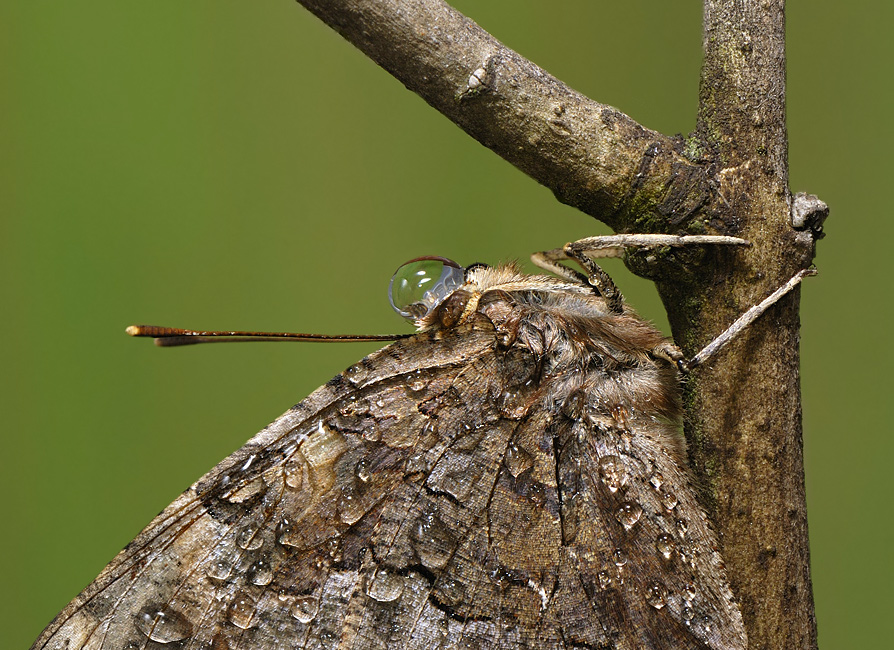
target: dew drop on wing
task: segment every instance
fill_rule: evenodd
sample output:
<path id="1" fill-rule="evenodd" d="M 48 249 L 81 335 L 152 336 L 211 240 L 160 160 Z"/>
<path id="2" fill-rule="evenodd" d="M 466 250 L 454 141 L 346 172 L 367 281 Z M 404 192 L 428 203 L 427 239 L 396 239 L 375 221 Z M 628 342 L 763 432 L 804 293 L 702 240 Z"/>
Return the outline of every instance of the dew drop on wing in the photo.
<path id="1" fill-rule="evenodd" d="M 291 616 L 302 623 L 307 624 L 311 622 L 316 617 L 319 606 L 319 600 L 312 596 L 301 596 L 296 599 L 290 608 L 289 612 Z"/>
<path id="2" fill-rule="evenodd" d="M 634 526 L 640 519 L 643 513 L 643 509 L 639 504 L 632 502 L 626 502 L 621 504 L 616 513 L 616 517 L 621 524 L 628 530 Z"/>
<path id="3" fill-rule="evenodd" d="M 646 600 L 648 604 L 656 609 L 661 609 L 667 605 L 667 590 L 664 585 L 656 581 L 649 585 L 646 590 Z"/>
<path id="4" fill-rule="evenodd" d="M 514 478 L 518 478 L 522 473 L 533 466 L 533 457 L 528 452 L 521 448 L 514 442 L 510 442 L 507 447 L 505 458 L 505 463 L 507 468 Z"/>
<path id="5" fill-rule="evenodd" d="M 668 492 L 664 492 L 661 496 L 662 503 L 667 510 L 670 511 L 674 509 L 678 504 L 678 500 L 674 493 Z"/>
<path id="6" fill-rule="evenodd" d="M 625 463 L 619 456 L 613 455 L 607 455 L 600 458 L 598 462 L 599 473 L 601 481 L 606 485 L 610 492 L 614 493 L 623 488 L 627 485 L 629 478 L 629 473 Z"/>
<path id="7" fill-rule="evenodd" d="M 620 548 L 615 548 L 612 554 L 613 560 L 616 566 L 621 567 L 627 563 L 628 559 L 626 552 Z"/>
<path id="8" fill-rule="evenodd" d="M 259 527 L 254 523 L 248 523 L 242 527 L 236 537 L 236 542 L 239 547 L 245 550 L 258 550 L 263 544 L 263 539 L 259 534 Z"/>
<path id="9" fill-rule="evenodd" d="M 425 566 L 431 569 L 439 569 L 445 566 L 450 559 L 453 549 L 453 538 L 449 530 L 436 514 L 424 513 L 416 523 L 411 533 L 412 546 L 419 558 Z"/>
<path id="10" fill-rule="evenodd" d="M 252 624 L 256 611 L 256 604 L 253 598 L 243 591 L 237 593 L 227 609 L 227 617 L 230 622 L 242 629 L 248 629 Z"/>
<path id="11" fill-rule="evenodd" d="M 378 568 L 370 579 L 367 585 L 366 590 L 368 595 L 375 600 L 381 602 L 390 602 L 398 599 L 403 591 L 404 587 L 405 578 L 399 574 L 391 570 L 383 568 Z"/>
<path id="12" fill-rule="evenodd" d="M 669 560 L 673 554 L 675 546 L 672 537 L 667 534 L 660 534 L 656 539 L 655 547 L 665 560 Z"/>
<path id="13" fill-rule="evenodd" d="M 192 626 L 185 617 L 167 606 L 150 606 L 141 610 L 136 617 L 136 626 L 139 631 L 152 641 L 164 644 L 185 640 L 192 635 Z"/>
<path id="14" fill-rule="evenodd" d="M 219 559 L 217 560 L 212 560 L 206 568 L 206 575 L 213 580 L 218 581 L 225 581 L 230 576 L 232 569 L 232 565 L 226 560 Z"/>
<path id="15" fill-rule="evenodd" d="M 272 567 L 269 561 L 265 558 L 261 558 L 254 562 L 249 569 L 249 574 L 252 584 L 260 586 L 265 586 L 271 583 L 274 576 Z"/>

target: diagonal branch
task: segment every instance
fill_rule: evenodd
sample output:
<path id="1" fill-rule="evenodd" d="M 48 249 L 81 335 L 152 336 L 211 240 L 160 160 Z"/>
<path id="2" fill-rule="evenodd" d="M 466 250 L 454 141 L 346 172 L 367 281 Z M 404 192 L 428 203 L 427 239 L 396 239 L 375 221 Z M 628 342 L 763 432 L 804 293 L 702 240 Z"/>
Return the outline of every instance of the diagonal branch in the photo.
<path id="1" fill-rule="evenodd" d="M 301 4 L 478 141 L 554 192 L 559 200 L 597 218 L 617 231 L 674 232 L 709 199 L 708 170 L 681 155 L 681 141 L 648 129 L 612 107 L 590 100 L 496 40 L 478 25 L 440 0 L 297 0 Z"/>

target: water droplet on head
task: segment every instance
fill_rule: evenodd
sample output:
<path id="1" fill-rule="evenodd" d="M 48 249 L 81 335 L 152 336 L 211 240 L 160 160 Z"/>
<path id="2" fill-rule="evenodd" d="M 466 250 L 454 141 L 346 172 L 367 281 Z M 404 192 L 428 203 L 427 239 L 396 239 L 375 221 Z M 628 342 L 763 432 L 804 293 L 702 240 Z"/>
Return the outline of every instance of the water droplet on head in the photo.
<path id="1" fill-rule="evenodd" d="M 681 591 L 681 594 L 685 602 L 689 602 L 693 601 L 696 595 L 696 589 L 694 583 L 690 582 L 685 585 Z"/>
<path id="2" fill-rule="evenodd" d="M 241 591 L 237 593 L 227 609 L 227 617 L 230 622 L 242 629 L 248 629 L 251 625 L 256 609 L 256 604 L 253 598 Z"/>
<path id="3" fill-rule="evenodd" d="M 248 523 L 242 527 L 236 537 L 236 542 L 239 547 L 245 550 L 256 550 L 263 545 L 263 539 L 259 534 L 259 527 L 254 523 Z"/>
<path id="4" fill-rule="evenodd" d="M 600 458 L 598 462 L 600 478 L 609 490 L 613 493 L 627 485 L 629 477 L 629 473 L 627 469 L 626 465 L 620 457 L 615 455 L 608 455 Z"/>
<path id="5" fill-rule="evenodd" d="M 638 504 L 634 502 L 624 502 L 618 509 L 616 513 L 616 517 L 621 524 L 628 530 L 634 526 L 639 520 L 643 512 L 643 508 Z"/>
<path id="6" fill-rule="evenodd" d="M 315 617 L 318 611 L 319 603 L 317 598 L 310 596 L 303 596 L 296 599 L 289 610 L 290 615 L 302 623 L 306 624 L 311 622 Z"/>
<path id="7" fill-rule="evenodd" d="M 528 452 L 521 448 L 514 442 L 510 442 L 507 447 L 505 455 L 505 463 L 507 468 L 513 477 L 517 478 L 522 473 L 533 466 L 533 457 Z"/>
<path id="8" fill-rule="evenodd" d="M 667 603 L 667 590 L 660 582 L 653 582 L 647 587 L 646 594 L 646 600 L 648 604 L 657 609 L 663 608 Z"/>
<path id="9" fill-rule="evenodd" d="M 689 626 L 694 617 L 694 612 L 690 606 L 684 606 L 681 611 L 681 616 L 684 622 Z"/>
<path id="10" fill-rule="evenodd" d="M 600 589 L 604 590 L 611 586 L 611 578 L 607 571 L 601 571 L 597 573 L 597 578 Z"/>
<path id="11" fill-rule="evenodd" d="M 390 602 L 398 599 L 403 591 L 406 578 L 395 572 L 388 569 L 378 568 L 367 584 L 366 590 L 368 595 L 372 598 L 380 602 Z"/>
<path id="12" fill-rule="evenodd" d="M 660 491 L 662 485 L 664 481 L 663 477 L 660 473 L 656 472 L 650 476 L 649 481 L 650 485 L 657 491 Z"/>
<path id="13" fill-rule="evenodd" d="M 656 539 L 656 548 L 661 555 L 666 559 L 670 559 L 674 550 L 674 543 L 672 537 L 667 534 L 660 534 Z"/>
<path id="14" fill-rule="evenodd" d="M 388 294 L 391 305 L 398 314 L 410 320 L 420 319 L 430 313 L 439 305 L 465 281 L 464 271 L 457 263 L 445 258 L 433 257 L 422 257 L 410 261 L 399 267 L 390 281 Z"/>
<path id="15" fill-rule="evenodd" d="M 683 538 L 688 530 L 688 522 L 684 519 L 676 519 L 675 524 L 679 537 Z"/>
<path id="16" fill-rule="evenodd" d="M 621 404 L 617 404 L 611 407 L 611 415 L 616 424 L 617 428 L 623 430 L 629 430 L 629 422 L 630 412 L 627 407 Z"/>
<path id="17" fill-rule="evenodd" d="M 192 626 L 184 616 L 168 607 L 169 606 L 150 606 L 143 609 L 136 615 L 136 626 L 139 631 L 152 641 L 165 644 L 183 640 L 191 636 L 192 632 Z"/>

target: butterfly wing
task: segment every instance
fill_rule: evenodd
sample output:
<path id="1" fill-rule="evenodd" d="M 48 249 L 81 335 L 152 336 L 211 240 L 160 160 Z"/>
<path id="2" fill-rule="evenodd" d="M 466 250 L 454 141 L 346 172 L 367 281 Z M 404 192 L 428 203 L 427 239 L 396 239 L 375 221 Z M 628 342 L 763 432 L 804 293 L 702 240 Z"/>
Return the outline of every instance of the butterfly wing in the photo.
<path id="1" fill-rule="evenodd" d="M 666 423 L 631 412 L 609 399 L 595 402 L 595 408 L 575 418 L 559 418 L 553 425 L 564 548 L 568 550 L 567 565 L 581 588 L 575 593 L 582 611 L 591 610 L 590 618 L 569 616 L 567 620 L 599 621 L 601 626 L 566 626 L 565 634 L 597 647 L 745 649 L 747 643 L 742 620 L 727 581 L 713 531 L 679 460 L 681 451 L 673 447 L 679 433 Z M 606 381 L 625 383 L 623 373 Z M 594 391 L 603 397 L 606 391 Z"/>
<path id="2" fill-rule="evenodd" d="M 685 477 L 648 433 L 626 438 L 600 418 L 552 408 L 539 357 L 521 344 L 505 348 L 490 322 L 481 317 L 468 324 L 424 333 L 390 345 L 346 370 L 270 425 L 186 491 L 144 530 L 53 622 L 32 647 L 41 649 L 208 648 L 216 650 L 298 648 L 741 648 L 723 640 L 724 613 L 713 608 L 716 600 L 730 597 L 725 584 L 713 595 L 700 575 L 721 568 L 712 547 L 686 553 L 678 542 L 667 559 L 658 541 L 676 525 L 669 502 L 648 482 L 653 473 L 665 476 L 667 486 L 679 485 L 681 503 L 698 511 Z M 693 628 L 685 595 L 690 588 L 699 595 L 699 615 L 714 614 L 715 632 L 701 618 Z M 605 459 L 615 457 L 627 478 L 614 491 Z M 629 501 L 643 510 L 630 526 L 624 508 Z M 710 535 L 703 515 L 692 527 Z"/>
<path id="3" fill-rule="evenodd" d="M 482 372 L 479 359 L 493 356 L 494 328 L 475 325 L 399 341 L 353 365 L 282 416 L 193 485 L 155 519 L 45 630 L 32 648 L 139 648 L 172 642 L 183 648 L 293 648 L 329 646 L 332 634 L 340 637 L 356 617 L 356 599 L 370 581 L 369 592 L 382 595 L 390 584 L 386 570 L 371 577 L 378 545 L 393 545 L 397 529 L 407 535 L 407 519 L 425 502 L 427 467 L 436 464 L 457 431 L 456 415 L 463 400 L 479 399 L 468 392 L 471 374 Z M 433 526 L 417 534 L 420 551 L 433 548 Z M 449 403 L 456 405 L 436 421 L 432 414 Z M 468 396 L 452 402 L 462 387 Z"/>

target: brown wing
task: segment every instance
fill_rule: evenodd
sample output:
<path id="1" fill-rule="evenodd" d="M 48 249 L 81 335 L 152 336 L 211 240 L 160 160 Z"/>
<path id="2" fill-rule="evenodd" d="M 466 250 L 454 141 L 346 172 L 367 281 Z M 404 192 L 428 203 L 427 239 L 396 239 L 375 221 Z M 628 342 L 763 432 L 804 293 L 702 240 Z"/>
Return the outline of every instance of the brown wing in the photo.
<path id="1" fill-rule="evenodd" d="M 550 427 L 554 442 L 566 564 L 580 588 L 566 602 L 574 603 L 579 615 L 567 615 L 565 621 L 599 620 L 600 625 L 564 625 L 565 639 L 575 638 L 583 647 L 745 649 L 747 642 L 742 620 L 727 582 L 714 534 L 690 484 L 689 473 L 677 463 L 678 453 L 673 447 L 678 431 L 662 421 L 626 410 L 623 405 L 590 401 L 578 417 L 558 417 Z M 624 371 L 603 380 L 624 384 Z M 589 619 L 579 613 L 590 611 Z"/>
<path id="2" fill-rule="evenodd" d="M 366 648 L 737 648 L 711 639 L 708 621 L 691 622 L 684 597 L 693 573 L 714 567 L 710 548 L 695 552 L 698 559 L 688 560 L 679 544 L 665 561 L 659 541 L 673 510 L 646 481 L 652 469 L 689 491 L 674 464 L 624 465 L 630 476 L 620 491 L 608 490 L 603 458 L 633 459 L 660 450 L 633 436 L 636 453 L 618 448 L 618 432 L 597 428 L 582 436 L 583 418 L 564 416 L 551 409 L 536 357 L 524 348 L 501 349 L 490 323 L 478 322 L 397 342 L 354 365 L 269 426 L 185 492 L 145 529 L 48 627 L 33 648 L 102 649 L 177 647 L 185 649 Z M 700 615 L 713 614 L 711 595 L 700 578 L 694 582 Z M 626 498 L 644 509 L 630 528 L 617 513 Z"/>
<path id="3" fill-rule="evenodd" d="M 493 363 L 494 333 L 491 327 L 460 326 L 451 331 L 418 336 L 392 344 L 346 370 L 282 416 L 193 485 L 159 515 L 44 631 L 32 648 L 140 648 L 172 643 L 178 648 L 282 648 L 327 647 L 363 623 L 358 616 L 358 598 L 394 603 L 396 586 L 408 581 L 405 598 L 426 579 L 416 570 L 393 576 L 386 570 L 375 571 L 378 552 L 407 540 L 395 539 L 398 528 L 404 535 L 414 514 L 428 503 L 426 482 L 454 439 L 464 434 L 471 417 L 457 418 L 462 400 L 479 411 Z M 413 532 L 413 548 L 431 561 L 440 551 L 437 513 L 431 513 L 424 530 Z"/>

